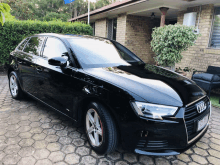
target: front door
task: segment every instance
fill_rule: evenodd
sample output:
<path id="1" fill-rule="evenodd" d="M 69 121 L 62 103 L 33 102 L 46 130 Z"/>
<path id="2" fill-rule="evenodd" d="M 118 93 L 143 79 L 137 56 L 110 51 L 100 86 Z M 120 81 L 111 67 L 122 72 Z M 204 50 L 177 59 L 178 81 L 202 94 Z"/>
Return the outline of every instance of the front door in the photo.
<path id="1" fill-rule="evenodd" d="M 42 91 L 39 91 L 38 98 L 51 106 L 64 113 L 68 115 L 72 116 L 73 101 L 74 91 L 74 73 L 77 70 L 70 66 L 69 53 L 66 47 L 63 42 L 59 39 L 54 37 L 48 37 L 46 41 L 42 55 L 36 62 L 36 68 L 39 68 L 39 70 L 36 74 L 37 82 L 37 84 L 38 88 Z M 53 66 L 48 64 L 48 60 L 54 57 L 63 57 L 68 59 L 68 66 L 64 68 L 62 68 L 59 66 Z"/>

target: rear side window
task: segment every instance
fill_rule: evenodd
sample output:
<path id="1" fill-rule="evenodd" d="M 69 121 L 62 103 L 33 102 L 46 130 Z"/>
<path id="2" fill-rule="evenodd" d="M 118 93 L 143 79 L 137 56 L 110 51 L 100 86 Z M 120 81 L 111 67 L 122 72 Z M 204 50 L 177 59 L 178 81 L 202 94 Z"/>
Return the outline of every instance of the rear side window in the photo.
<path id="1" fill-rule="evenodd" d="M 22 51 L 27 42 L 29 38 L 26 38 L 28 39 L 23 40 L 21 44 L 19 45 L 17 49 Z"/>
<path id="2" fill-rule="evenodd" d="M 46 37 L 32 37 L 28 42 L 24 50 L 24 52 L 25 52 L 39 56 L 40 56 L 41 50 L 42 44 L 43 46 L 44 38 Z"/>

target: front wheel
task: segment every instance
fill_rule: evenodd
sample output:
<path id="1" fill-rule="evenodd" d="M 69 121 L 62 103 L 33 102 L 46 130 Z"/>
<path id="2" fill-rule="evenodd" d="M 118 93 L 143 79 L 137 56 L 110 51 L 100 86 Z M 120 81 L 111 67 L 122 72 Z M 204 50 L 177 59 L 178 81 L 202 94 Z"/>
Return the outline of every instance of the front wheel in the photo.
<path id="1" fill-rule="evenodd" d="M 115 150 L 117 146 L 118 139 L 117 135 L 117 131 L 115 123 L 111 115 L 107 110 L 105 107 L 98 103 L 94 102 L 93 102 L 91 103 L 90 103 L 87 109 L 85 117 L 85 128 L 88 140 L 91 147 L 97 154 L 104 154 L 109 153 Z"/>
<path id="2" fill-rule="evenodd" d="M 9 87 L 12 98 L 17 99 L 21 99 L 23 96 L 23 92 L 21 88 L 17 79 L 17 76 L 15 72 L 13 70 L 9 75 Z"/>

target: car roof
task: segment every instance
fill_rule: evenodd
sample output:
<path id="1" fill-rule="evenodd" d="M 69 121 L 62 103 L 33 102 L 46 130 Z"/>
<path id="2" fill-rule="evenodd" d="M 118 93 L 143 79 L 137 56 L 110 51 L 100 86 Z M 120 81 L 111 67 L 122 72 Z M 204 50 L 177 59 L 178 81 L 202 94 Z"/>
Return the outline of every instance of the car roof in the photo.
<path id="1" fill-rule="evenodd" d="M 88 35 L 71 34 L 65 34 L 51 33 L 39 33 L 41 34 L 36 34 L 33 36 L 52 36 L 65 39 L 72 38 L 82 38 L 89 39 L 87 38 L 94 39 L 100 39 L 109 40 L 109 39 L 101 37 L 94 36 Z"/>

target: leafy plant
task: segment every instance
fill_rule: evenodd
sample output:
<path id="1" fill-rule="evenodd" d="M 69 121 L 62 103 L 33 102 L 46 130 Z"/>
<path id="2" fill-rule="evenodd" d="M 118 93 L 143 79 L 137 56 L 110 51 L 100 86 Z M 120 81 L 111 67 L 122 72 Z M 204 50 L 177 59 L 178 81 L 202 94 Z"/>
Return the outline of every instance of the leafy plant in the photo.
<path id="1" fill-rule="evenodd" d="M 189 47 L 194 45 L 198 35 L 193 32 L 195 28 L 182 25 L 175 24 L 177 25 L 169 25 L 162 27 L 155 28 L 153 29 L 151 45 L 152 49 L 155 53 L 156 55 L 155 60 L 159 65 L 164 66 L 174 66 L 176 62 L 177 63 L 181 61 L 182 57 L 181 52 L 187 50 Z"/>
<path id="2" fill-rule="evenodd" d="M 88 12 L 88 0 L 76 0 L 71 4 L 64 4 L 64 0 L 0 0 L 1 1 L 10 5 L 12 9 L 12 15 L 16 17 L 17 19 L 22 20 L 44 20 L 48 20 L 46 21 L 57 19 L 61 19 L 62 21 L 66 21 L 66 20 L 71 18 L 71 13 L 76 13 L 75 17 L 76 16 L 83 14 Z M 90 11 L 97 9 L 110 4 L 116 0 L 98 0 L 95 2 L 90 2 Z M 74 12 L 72 11 L 75 10 Z"/>
<path id="3" fill-rule="evenodd" d="M 56 20 L 58 18 L 56 17 L 61 17 L 60 19 L 64 20 L 63 17 L 65 17 L 65 22 L 67 16 L 69 20 L 71 17 L 71 5 L 66 4 L 65 5 L 63 0 L 40 0 L 42 1 L 36 0 L 2 0 L 3 2 L 8 4 L 11 6 L 12 10 L 11 12 L 13 16 L 20 20 L 29 20 L 29 19 L 33 20 L 37 19 L 42 21 L 43 19 L 48 20 L 53 20 L 54 18 L 54 13 L 58 13 L 57 14 L 55 17 Z M 62 16 L 56 16 L 60 14 Z M 51 13 L 53 14 L 48 14 Z"/>
<path id="4" fill-rule="evenodd" d="M 9 6 L 10 4 L 11 10 L 12 8 L 11 14 L 17 18 L 17 19 L 24 20 L 32 19 L 36 18 L 32 10 L 34 4 L 27 1 L 21 0 L 3 0 L 3 2 L 8 4 Z"/>
<path id="5" fill-rule="evenodd" d="M 70 23 L 72 22 L 62 22 L 61 20 L 57 21 L 41 22 L 43 21 L 30 21 L 32 20 L 24 21 L 15 20 L 13 21 L 6 21 L 4 25 L 5 26 L 0 26 L 0 32 L 1 36 L 0 45 L 0 65 L 8 62 L 8 58 L 10 54 L 21 41 L 28 36 L 35 34 L 42 33 L 54 33 L 73 34 L 77 34 L 92 35 L 93 30 L 91 26 L 78 22 Z"/>
<path id="6" fill-rule="evenodd" d="M 4 3 L 0 3 L 0 22 L 2 25 L 3 26 L 5 22 L 5 14 L 10 12 L 10 6 L 8 4 Z"/>

